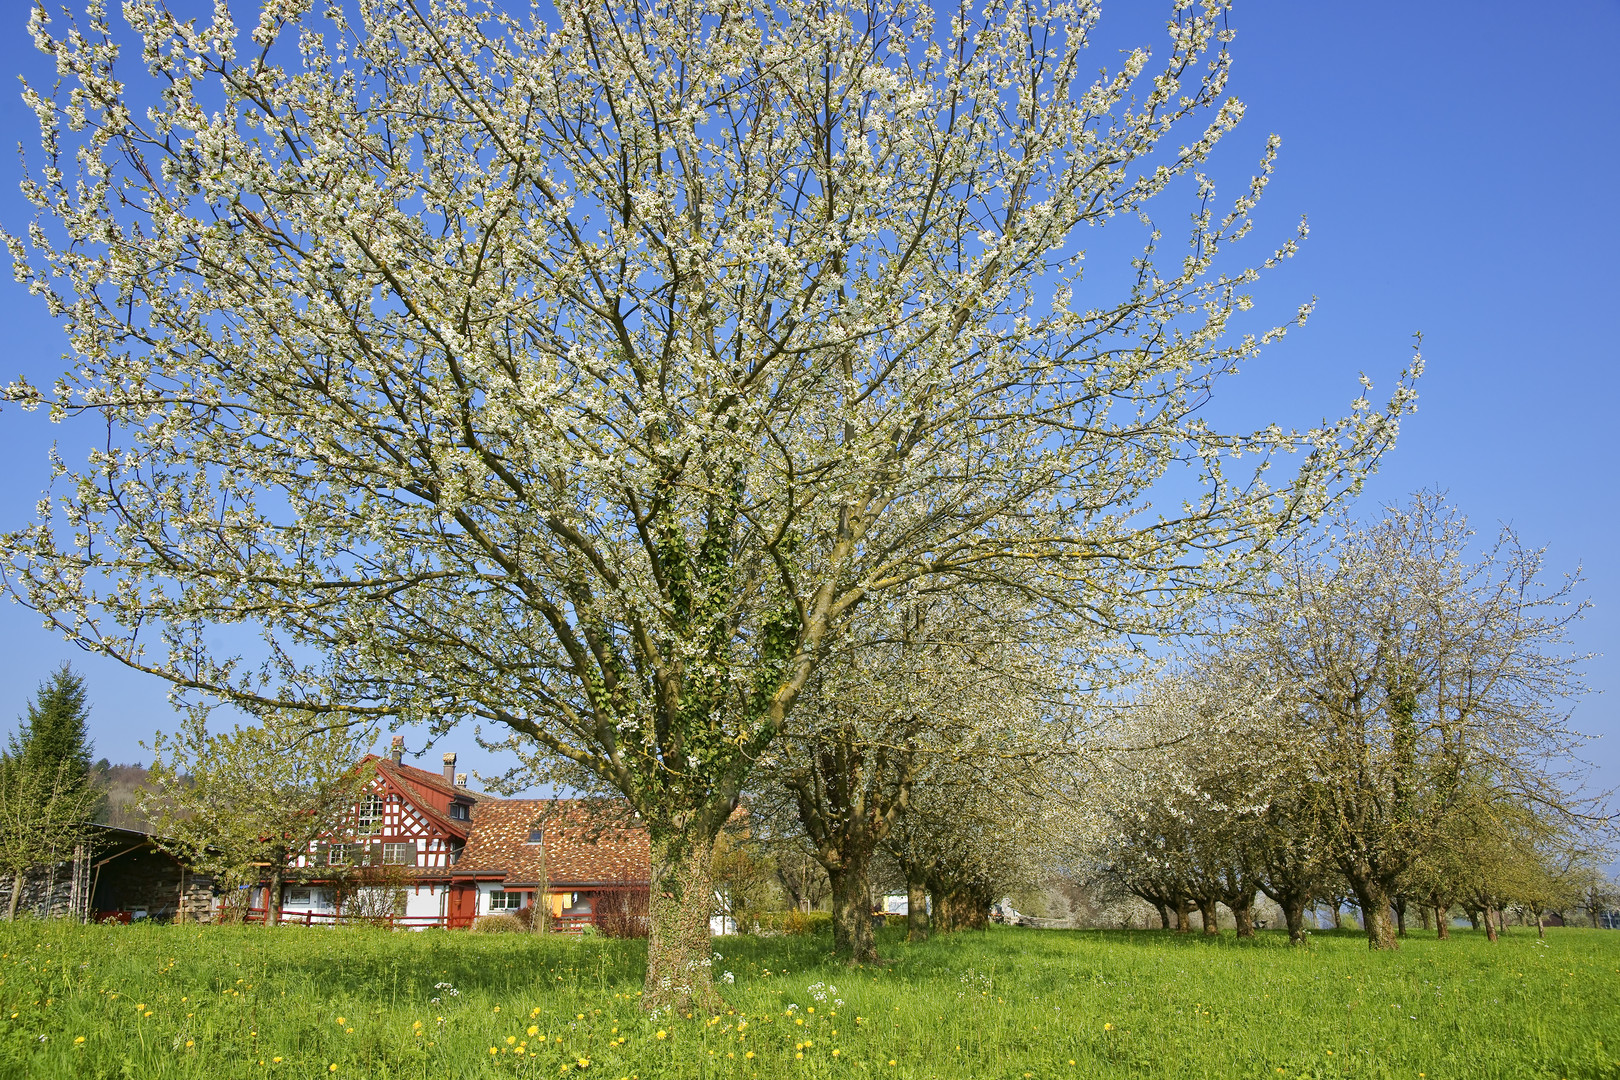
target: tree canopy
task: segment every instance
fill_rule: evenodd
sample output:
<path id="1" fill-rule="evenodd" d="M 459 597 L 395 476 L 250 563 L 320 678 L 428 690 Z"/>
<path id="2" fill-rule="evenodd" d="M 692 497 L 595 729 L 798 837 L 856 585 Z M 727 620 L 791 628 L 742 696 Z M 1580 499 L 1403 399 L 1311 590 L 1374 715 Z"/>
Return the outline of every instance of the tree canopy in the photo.
<path id="1" fill-rule="evenodd" d="M 266 709 L 449 725 L 468 717 L 500 725 L 625 795 L 653 829 L 656 878 L 648 1002 L 703 994 L 707 848 L 820 662 L 858 611 L 927 584 L 1010 589 L 1114 634 L 1176 627 L 1196 597 L 1358 484 L 1411 406 L 1413 367 L 1380 406 L 1359 390 L 1345 416 L 1313 428 L 1217 431 L 1199 412 L 1221 379 L 1304 317 L 1243 329 L 1258 271 L 1292 254 L 1297 237 L 1238 265 L 1225 252 L 1248 233 L 1277 148 L 1223 211 L 1203 164 L 1243 111 L 1227 93 L 1227 5 L 1169 3 L 1164 38 L 1088 76 L 1084 57 L 1100 8 L 1066 0 L 941 10 L 920 1 L 565 4 L 547 19 L 454 0 L 337 5 L 269 4 L 250 28 L 217 4 L 210 21 L 183 20 L 155 0 L 126 2 L 121 26 L 94 0 L 80 26 L 58 28 L 38 5 L 30 26 L 62 81 L 26 90 L 43 138 L 24 187 L 39 221 L 6 237 L 17 274 L 64 322 L 75 366 L 50 391 L 15 382 L 10 401 L 104 419 L 111 441 L 81 466 L 65 463 L 40 520 L 0 538 L 8 588 L 75 641 L 204 696 Z M 1141 221 L 1144 245 L 1122 274 L 1086 278 L 1087 229 Z M 1149 204 L 1168 193 L 1189 199 L 1184 251 L 1164 257 Z M 247 654 L 215 629 L 240 623 L 267 645 Z"/>

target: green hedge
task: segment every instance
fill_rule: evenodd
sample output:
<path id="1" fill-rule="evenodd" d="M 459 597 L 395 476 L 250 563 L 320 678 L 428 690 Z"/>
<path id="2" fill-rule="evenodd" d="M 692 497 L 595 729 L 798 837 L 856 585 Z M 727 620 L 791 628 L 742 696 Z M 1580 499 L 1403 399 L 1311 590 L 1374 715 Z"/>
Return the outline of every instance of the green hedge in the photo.
<path id="1" fill-rule="evenodd" d="M 751 912 L 739 919 L 739 929 L 752 933 L 756 926 L 763 931 L 797 935 L 817 933 L 831 933 L 832 918 L 830 913 L 817 911 L 806 914 L 797 910 L 773 912 Z"/>
<path id="2" fill-rule="evenodd" d="M 832 915 L 828 912 L 817 911 L 806 914 L 797 910 L 785 911 L 749 913 L 738 920 L 742 932 L 752 932 L 756 926 L 763 931 L 799 935 L 832 932 Z M 904 928 L 907 916 L 889 914 L 884 916 L 886 926 Z"/>

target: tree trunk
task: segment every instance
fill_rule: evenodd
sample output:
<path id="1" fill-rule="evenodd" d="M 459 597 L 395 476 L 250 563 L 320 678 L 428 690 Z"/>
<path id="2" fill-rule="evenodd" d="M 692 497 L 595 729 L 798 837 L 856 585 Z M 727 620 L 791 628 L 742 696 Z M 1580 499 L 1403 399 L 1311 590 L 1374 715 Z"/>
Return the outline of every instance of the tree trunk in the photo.
<path id="1" fill-rule="evenodd" d="M 1477 931 L 1481 928 L 1479 914 L 1478 910 L 1474 908 L 1467 908 L 1466 913 L 1471 925 L 1471 928 Z"/>
<path id="2" fill-rule="evenodd" d="M 1305 943 L 1304 914 L 1305 902 L 1304 898 L 1290 898 L 1287 902 L 1281 905 L 1287 926 L 1290 944 L 1302 947 Z"/>
<path id="3" fill-rule="evenodd" d="M 1481 911 L 1488 942 L 1496 942 L 1499 936 L 1496 924 L 1496 920 L 1493 919 L 1491 909 L 1487 906 Z"/>
<path id="4" fill-rule="evenodd" d="M 1431 918 L 1431 908 L 1427 905 L 1419 905 L 1419 913 L 1421 922 L 1421 926 L 1424 931 L 1428 931 L 1432 928 L 1430 924 Z"/>
<path id="5" fill-rule="evenodd" d="M 1407 905 L 1404 898 L 1396 898 L 1392 903 L 1395 915 L 1398 937 L 1403 938 L 1407 937 L 1406 920 L 1406 911 Z"/>
<path id="6" fill-rule="evenodd" d="M 836 870 L 828 868 L 832 887 L 832 907 L 835 954 L 851 964 L 874 964 L 877 959 L 873 929 L 867 854 L 845 850 L 843 865 Z"/>
<path id="7" fill-rule="evenodd" d="M 1337 901 L 1335 901 L 1332 911 L 1333 927 L 1336 931 L 1343 929 L 1342 922 L 1342 912 Z"/>
<path id="8" fill-rule="evenodd" d="M 8 921 L 15 921 L 21 895 L 24 888 L 26 877 L 26 871 L 20 869 L 15 872 L 12 893 L 9 904 L 7 917 Z"/>
<path id="9" fill-rule="evenodd" d="M 1176 919 L 1176 933 L 1181 934 L 1190 933 L 1190 915 L 1191 907 L 1189 901 L 1184 898 L 1178 898 L 1175 909 Z"/>
<path id="10" fill-rule="evenodd" d="M 914 943 L 926 940 L 931 930 L 928 906 L 928 894 L 925 880 L 907 880 L 908 905 L 907 926 L 907 942 Z"/>
<path id="11" fill-rule="evenodd" d="M 710 920 L 714 905 L 711 870 L 715 836 L 688 837 L 655 835 L 651 842 L 650 925 L 646 981 L 642 1001 L 645 1010 L 673 1009 L 677 1014 L 697 1010 L 713 1012 L 723 1005 L 712 983 Z"/>
<path id="12" fill-rule="evenodd" d="M 1545 939 L 1545 924 L 1543 914 L 1539 908 L 1536 913 L 1536 925 L 1538 933 L 1538 938 Z"/>
<path id="13" fill-rule="evenodd" d="M 1215 936 L 1219 934 L 1218 919 L 1215 901 L 1201 898 L 1197 901 L 1202 923 L 1202 933 L 1207 936 Z"/>
<path id="14" fill-rule="evenodd" d="M 278 863 L 271 871 L 271 881 L 266 893 L 265 927 L 269 928 L 278 926 L 280 921 L 284 874 Z"/>
<path id="15" fill-rule="evenodd" d="M 1256 935 L 1253 918 L 1252 897 L 1250 897 L 1247 902 L 1239 901 L 1240 906 L 1231 907 L 1234 917 L 1236 928 L 1236 936 L 1240 939 L 1254 939 Z"/>
<path id="16" fill-rule="evenodd" d="M 1381 883 L 1365 880 L 1356 884 L 1357 898 L 1362 911 L 1363 927 L 1367 935 L 1370 948 L 1374 950 L 1392 950 L 1400 947 L 1391 916 L 1391 905 L 1389 895 Z"/>
<path id="17" fill-rule="evenodd" d="M 1156 905 L 1161 921 L 1161 928 L 1166 931 L 1170 930 L 1172 925 L 1169 906 L 1163 903 L 1157 903 Z"/>
<path id="18" fill-rule="evenodd" d="M 1447 941 L 1450 937 L 1450 927 L 1449 908 L 1437 904 L 1434 910 L 1437 930 L 1437 939 Z"/>

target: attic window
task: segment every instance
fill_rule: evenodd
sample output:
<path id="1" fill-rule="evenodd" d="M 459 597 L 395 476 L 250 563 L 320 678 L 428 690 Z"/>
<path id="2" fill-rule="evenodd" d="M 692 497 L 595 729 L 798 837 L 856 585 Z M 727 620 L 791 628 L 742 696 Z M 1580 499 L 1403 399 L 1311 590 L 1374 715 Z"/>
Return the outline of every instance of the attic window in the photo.
<path id="1" fill-rule="evenodd" d="M 374 794 L 360 800 L 357 810 L 357 833 L 361 835 L 370 835 L 381 831 L 384 817 L 384 804 L 382 798 Z"/>
<path id="2" fill-rule="evenodd" d="M 529 844 L 539 844 L 543 843 L 544 837 L 544 832 L 543 828 L 533 827 L 528 830 L 528 837 L 526 842 Z"/>
<path id="3" fill-rule="evenodd" d="M 470 807 L 463 803 L 451 803 L 449 815 L 452 819 L 463 820 L 470 820 Z"/>

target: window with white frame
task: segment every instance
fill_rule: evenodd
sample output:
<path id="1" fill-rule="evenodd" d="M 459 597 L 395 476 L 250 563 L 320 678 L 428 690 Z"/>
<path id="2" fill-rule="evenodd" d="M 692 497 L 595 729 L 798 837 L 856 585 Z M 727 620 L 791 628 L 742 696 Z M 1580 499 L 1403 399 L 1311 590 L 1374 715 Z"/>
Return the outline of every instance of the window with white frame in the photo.
<path id="1" fill-rule="evenodd" d="M 522 908 L 527 897 L 527 893 L 516 891 L 494 891 L 489 894 L 489 911 L 515 911 Z"/>
<path id="2" fill-rule="evenodd" d="M 536 827 L 529 828 L 527 844 L 542 844 L 544 840 L 544 828 Z"/>
<path id="3" fill-rule="evenodd" d="M 360 800 L 357 809 L 356 831 L 361 835 L 369 835 L 382 831 L 384 816 L 384 802 L 380 795 L 372 794 Z"/>
<path id="4" fill-rule="evenodd" d="M 383 843 L 382 862 L 386 865 L 416 865 L 416 846 L 414 842 L 404 842 L 402 843 Z"/>
<path id="5" fill-rule="evenodd" d="M 364 865 L 369 865 L 370 861 L 368 857 L 368 845 L 360 843 L 351 844 L 332 844 L 329 849 L 327 862 L 329 866 Z"/>

